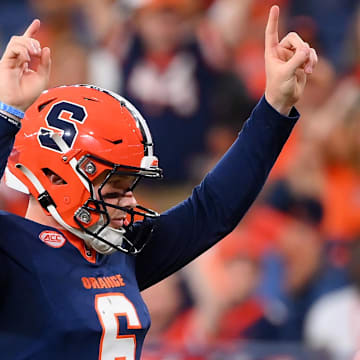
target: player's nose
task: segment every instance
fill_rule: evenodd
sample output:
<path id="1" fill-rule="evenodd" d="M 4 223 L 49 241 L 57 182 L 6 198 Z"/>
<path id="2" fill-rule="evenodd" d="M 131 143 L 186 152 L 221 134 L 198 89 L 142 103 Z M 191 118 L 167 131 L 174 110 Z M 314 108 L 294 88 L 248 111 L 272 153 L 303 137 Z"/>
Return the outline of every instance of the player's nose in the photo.
<path id="1" fill-rule="evenodd" d="M 135 197 L 132 191 L 127 191 L 123 196 L 121 200 L 120 201 L 122 207 L 134 208 L 137 204 L 136 198 Z"/>

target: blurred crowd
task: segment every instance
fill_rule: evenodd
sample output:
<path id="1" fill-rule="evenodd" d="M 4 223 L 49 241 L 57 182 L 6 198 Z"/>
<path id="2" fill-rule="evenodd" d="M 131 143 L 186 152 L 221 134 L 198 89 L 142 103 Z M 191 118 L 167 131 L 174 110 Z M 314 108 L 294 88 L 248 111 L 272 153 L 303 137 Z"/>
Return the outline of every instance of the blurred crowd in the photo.
<path id="1" fill-rule="evenodd" d="M 360 346 L 360 2 L 355 0 L 63 0 L 1 0 L 0 45 L 3 50 L 11 34 L 20 34 L 35 16 L 43 22 L 38 40 L 52 49 L 53 67 L 50 86 L 90 83 L 116 91 L 134 103 L 148 122 L 165 177 L 159 184 L 148 182 L 139 187 L 137 196 L 151 208 L 162 211 L 183 199 L 231 145 L 254 106 L 263 94 L 265 85 L 264 52 L 264 30 L 270 5 L 277 3 L 281 9 L 280 35 L 295 30 L 318 51 L 319 64 L 310 78 L 304 95 L 297 107 L 302 115 L 255 204 L 232 234 L 185 269 L 142 293 L 152 315 L 152 325 L 145 347 L 143 359 L 248 359 L 317 359 L 340 360 L 353 359 Z M 20 215 L 25 213 L 27 198 L 1 184 L 0 189 L 0 207 Z"/>

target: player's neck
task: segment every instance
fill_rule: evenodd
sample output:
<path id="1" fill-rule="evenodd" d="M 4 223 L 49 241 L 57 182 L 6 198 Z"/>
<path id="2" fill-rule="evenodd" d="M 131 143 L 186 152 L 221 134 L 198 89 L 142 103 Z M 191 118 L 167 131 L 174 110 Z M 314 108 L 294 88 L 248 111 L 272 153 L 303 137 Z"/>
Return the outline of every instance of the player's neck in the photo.
<path id="1" fill-rule="evenodd" d="M 30 196 L 30 198 L 26 214 L 25 213 L 25 218 L 44 225 L 53 227 L 57 228 L 61 228 L 61 227 L 55 220 L 52 216 L 46 214 L 39 203 L 38 202 L 34 197 Z"/>

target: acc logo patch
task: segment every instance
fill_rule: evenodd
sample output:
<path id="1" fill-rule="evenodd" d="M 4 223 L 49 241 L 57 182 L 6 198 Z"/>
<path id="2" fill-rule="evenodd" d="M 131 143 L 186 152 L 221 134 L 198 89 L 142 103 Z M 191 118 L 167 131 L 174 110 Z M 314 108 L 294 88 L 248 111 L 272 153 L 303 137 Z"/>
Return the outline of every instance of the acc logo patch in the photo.
<path id="1" fill-rule="evenodd" d="M 40 240 L 44 242 L 46 244 L 54 248 L 59 248 L 63 246 L 66 241 L 65 237 L 61 234 L 57 232 L 53 231 L 46 230 L 46 231 L 41 232 L 39 236 Z"/>

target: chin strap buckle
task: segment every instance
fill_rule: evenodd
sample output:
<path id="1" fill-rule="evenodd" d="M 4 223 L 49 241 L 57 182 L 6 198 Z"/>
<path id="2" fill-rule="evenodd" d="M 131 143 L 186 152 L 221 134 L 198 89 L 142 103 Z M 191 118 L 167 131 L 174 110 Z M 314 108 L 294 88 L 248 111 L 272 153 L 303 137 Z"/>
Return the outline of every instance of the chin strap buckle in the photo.
<path id="1" fill-rule="evenodd" d="M 48 210 L 48 207 L 51 205 L 55 207 L 56 209 L 56 205 L 55 203 L 47 191 L 45 191 L 40 194 L 39 195 L 37 199 L 42 207 L 46 210 Z"/>

